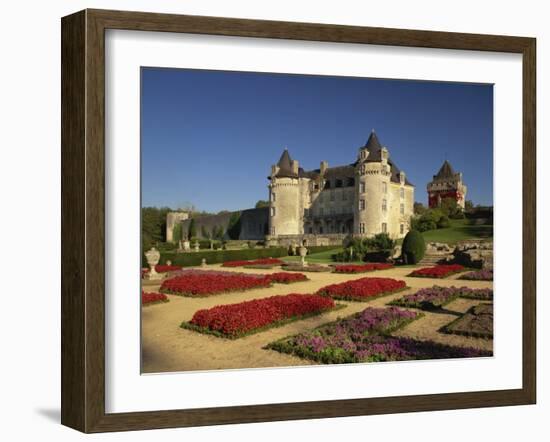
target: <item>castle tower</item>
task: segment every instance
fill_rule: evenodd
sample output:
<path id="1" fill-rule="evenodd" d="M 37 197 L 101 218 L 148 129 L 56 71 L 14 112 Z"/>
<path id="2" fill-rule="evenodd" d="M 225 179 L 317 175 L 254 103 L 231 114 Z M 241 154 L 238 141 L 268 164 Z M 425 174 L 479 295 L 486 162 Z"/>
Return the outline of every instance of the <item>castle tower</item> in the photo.
<path id="1" fill-rule="evenodd" d="M 298 161 L 292 160 L 287 149 L 285 149 L 280 158 L 277 164 L 272 166 L 269 188 L 269 236 L 292 235 L 299 235 L 303 234 L 303 207 L 300 189 L 299 168 Z"/>
<path id="2" fill-rule="evenodd" d="M 429 200 L 429 208 L 435 208 L 440 206 L 442 200 L 446 198 L 451 198 L 457 202 L 458 206 L 464 209 L 465 205 L 465 200 L 467 191 L 467 187 L 463 181 L 462 173 L 456 173 L 449 162 L 446 159 L 437 174 L 433 176 L 433 180 L 427 185 L 427 189 Z"/>
<path id="3" fill-rule="evenodd" d="M 390 182 L 392 172 L 387 148 L 382 146 L 374 130 L 373 130 L 364 146 L 360 147 L 356 167 L 354 221 L 354 233 L 360 236 L 371 236 L 383 232 L 389 233 L 390 219 L 390 199 L 391 195 Z"/>

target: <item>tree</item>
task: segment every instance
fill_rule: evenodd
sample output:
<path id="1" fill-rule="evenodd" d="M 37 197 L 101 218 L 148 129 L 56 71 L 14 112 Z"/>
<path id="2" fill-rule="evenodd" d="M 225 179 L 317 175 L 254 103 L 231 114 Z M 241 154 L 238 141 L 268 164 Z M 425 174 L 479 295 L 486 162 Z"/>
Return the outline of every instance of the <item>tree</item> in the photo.
<path id="1" fill-rule="evenodd" d="M 459 219 L 464 218 L 464 214 L 462 209 L 454 198 L 445 198 L 441 200 L 440 208 L 444 215 L 445 215 L 452 219 Z"/>
<path id="2" fill-rule="evenodd" d="M 213 239 L 220 240 L 222 240 L 224 236 L 223 226 L 215 225 L 212 231 L 212 233 Z"/>
<path id="3" fill-rule="evenodd" d="M 258 200 L 255 205 L 255 208 L 258 208 L 269 207 L 270 204 L 269 201 L 265 200 Z"/>
<path id="4" fill-rule="evenodd" d="M 468 211 L 472 211 L 474 207 L 474 205 L 472 201 L 470 200 L 466 200 L 465 203 L 465 210 Z"/>
<path id="5" fill-rule="evenodd" d="M 141 233 L 143 250 L 147 250 L 151 247 L 157 245 L 157 243 L 166 241 L 166 216 L 168 212 L 172 211 L 172 209 L 167 207 L 143 207 L 141 211 L 142 217 L 142 228 Z"/>
<path id="6" fill-rule="evenodd" d="M 415 202 L 413 206 L 413 208 L 414 214 L 418 215 L 422 215 L 428 210 L 423 204 L 419 202 Z"/>
<path id="7" fill-rule="evenodd" d="M 194 218 L 191 218 L 188 229 L 188 234 L 187 236 L 189 241 L 197 236 L 197 232 L 195 220 Z"/>

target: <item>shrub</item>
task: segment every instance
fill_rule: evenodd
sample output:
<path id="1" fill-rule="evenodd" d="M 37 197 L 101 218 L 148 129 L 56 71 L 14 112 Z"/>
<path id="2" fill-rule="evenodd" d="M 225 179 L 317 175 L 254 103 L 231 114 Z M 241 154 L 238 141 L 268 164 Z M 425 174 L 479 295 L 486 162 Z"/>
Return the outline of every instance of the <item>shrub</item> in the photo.
<path id="1" fill-rule="evenodd" d="M 405 264 L 415 264 L 422 260 L 426 251 L 426 247 L 424 239 L 420 232 L 414 230 L 410 230 L 407 234 L 404 239 L 402 246 L 402 256 Z"/>
<path id="2" fill-rule="evenodd" d="M 451 224 L 450 225 L 450 221 L 449 217 L 448 217 L 444 215 L 444 216 L 441 217 L 437 224 L 437 228 L 440 229 L 445 228 L 449 228 Z"/>
<path id="3" fill-rule="evenodd" d="M 387 233 L 380 233 L 371 238 L 367 238 L 364 242 L 368 251 L 376 251 L 389 250 L 393 249 L 394 245 L 395 245 L 395 241 L 391 239 Z"/>

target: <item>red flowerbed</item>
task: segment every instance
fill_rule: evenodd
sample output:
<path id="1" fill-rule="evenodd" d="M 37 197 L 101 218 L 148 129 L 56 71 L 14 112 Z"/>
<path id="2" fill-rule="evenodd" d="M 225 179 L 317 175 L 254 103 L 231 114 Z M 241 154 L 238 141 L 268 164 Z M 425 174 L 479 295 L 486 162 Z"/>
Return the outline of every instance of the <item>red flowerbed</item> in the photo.
<path id="1" fill-rule="evenodd" d="M 146 293 L 142 291 L 142 305 L 149 305 L 159 303 L 167 302 L 169 301 L 168 297 L 164 294 L 160 293 Z"/>
<path id="2" fill-rule="evenodd" d="M 320 289 L 317 294 L 331 297 L 335 299 L 352 300 L 361 301 L 371 299 L 383 295 L 392 293 L 406 288 L 405 282 L 401 280 L 397 280 L 390 278 L 365 277 L 364 278 L 326 286 Z"/>
<path id="3" fill-rule="evenodd" d="M 309 280 L 303 273 L 277 272 L 279 273 L 275 273 L 266 275 L 273 283 L 278 283 L 287 284 Z"/>
<path id="4" fill-rule="evenodd" d="M 227 261 L 222 264 L 223 267 L 241 267 L 247 265 L 280 265 L 284 263 L 283 261 L 275 258 L 263 258 L 261 259 L 253 260 Z"/>
<path id="5" fill-rule="evenodd" d="M 436 278 L 444 278 L 452 274 L 460 272 L 464 270 L 464 266 L 457 264 L 451 264 L 449 265 L 438 265 L 433 267 L 429 267 L 416 270 L 409 274 L 409 276 L 417 277 Z"/>
<path id="6" fill-rule="evenodd" d="M 206 272 L 202 273 L 196 273 L 189 273 L 169 279 L 163 282 L 160 289 L 161 292 L 187 296 L 204 296 L 233 291 L 240 291 L 263 287 L 269 287 L 272 281 L 265 275 L 246 275 L 237 273 L 233 274 L 229 272 L 221 273 L 210 273 Z"/>
<path id="7" fill-rule="evenodd" d="M 388 269 L 393 267 L 393 264 L 385 263 L 366 263 L 368 264 L 354 265 L 355 264 L 338 265 L 334 267 L 334 273 L 361 273 L 373 271 L 378 270 L 383 270 Z"/>
<path id="8" fill-rule="evenodd" d="M 286 321 L 324 312 L 336 307 L 332 299 L 316 295 L 290 294 L 248 301 L 235 304 L 223 305 L 197 311 L 189 323 L 183 323 L 181 327 L 194 329 L 199 331 L 212 333 L 226 337 L 235 338 L 270 326 L 274 326 Z"/>

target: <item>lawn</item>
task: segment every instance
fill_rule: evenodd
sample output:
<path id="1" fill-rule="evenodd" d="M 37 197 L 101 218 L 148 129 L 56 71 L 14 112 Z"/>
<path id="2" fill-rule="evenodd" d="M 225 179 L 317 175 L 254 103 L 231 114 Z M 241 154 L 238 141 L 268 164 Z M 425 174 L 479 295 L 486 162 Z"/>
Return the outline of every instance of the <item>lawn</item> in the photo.
<path id="1" fill-rule="evenodd" d="M 471 224 L 471 220 L 463 219 L 461 220 L 451 220 L 451 227 L 447 228 L 427 231 L 422 233 L 423 236 L 426 242 L 442 242 L 450 244 L 455 244 L 460 241 L 475 239 L 486 239 L 488 240 L 493 238 L 493 225 L 477 225 Z"/>

